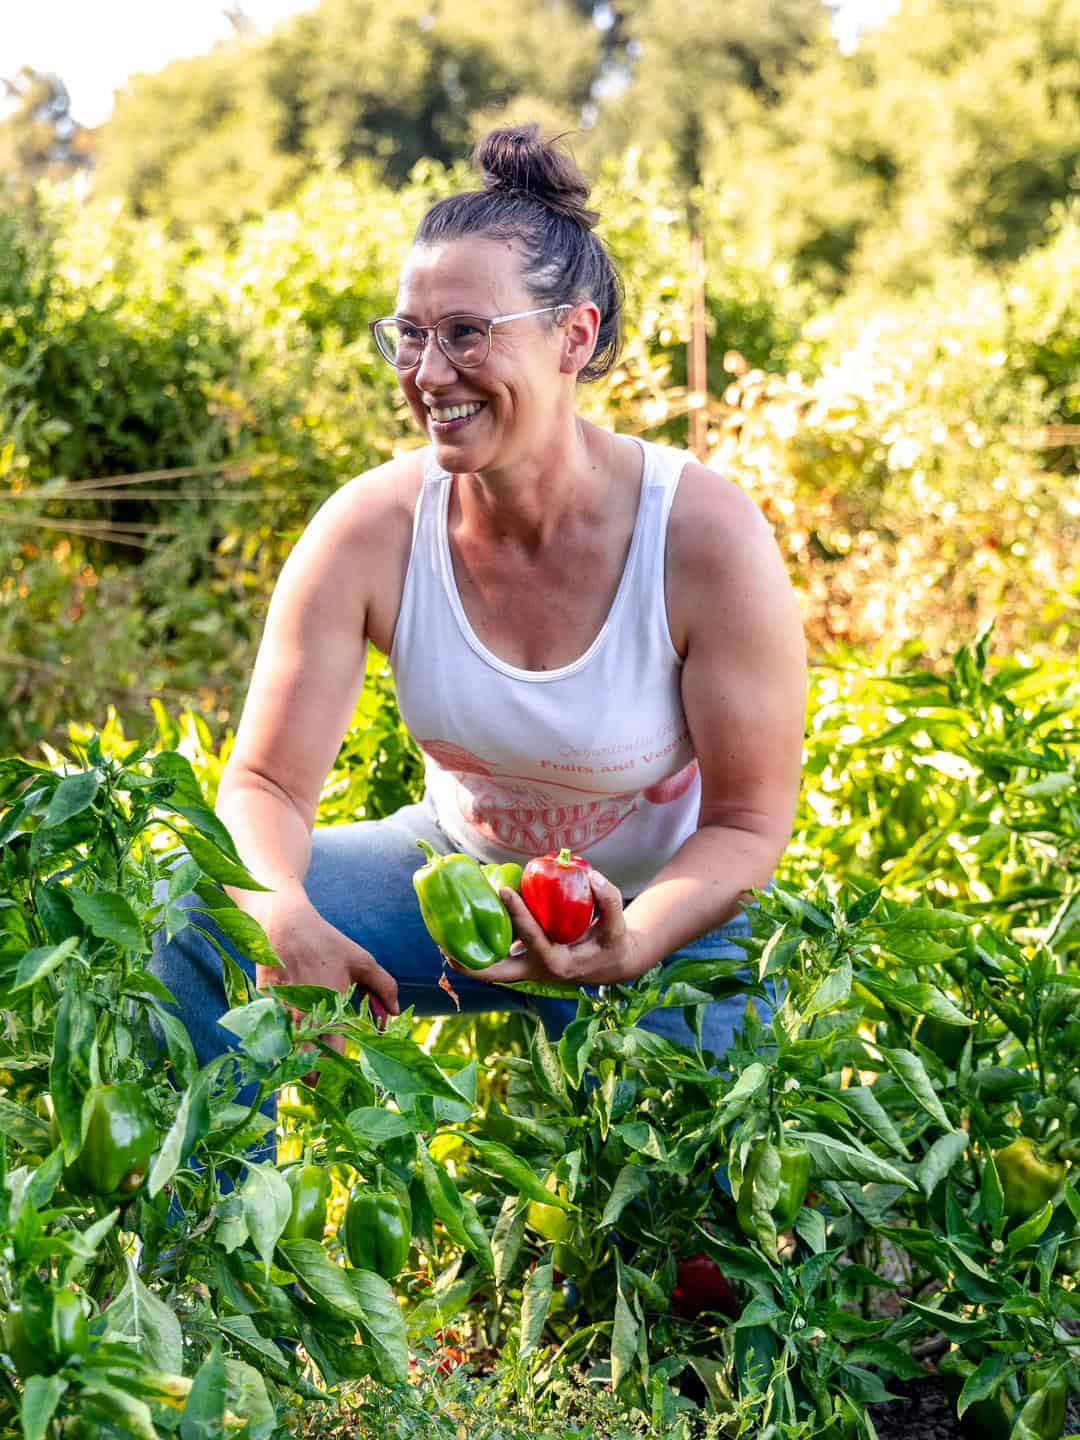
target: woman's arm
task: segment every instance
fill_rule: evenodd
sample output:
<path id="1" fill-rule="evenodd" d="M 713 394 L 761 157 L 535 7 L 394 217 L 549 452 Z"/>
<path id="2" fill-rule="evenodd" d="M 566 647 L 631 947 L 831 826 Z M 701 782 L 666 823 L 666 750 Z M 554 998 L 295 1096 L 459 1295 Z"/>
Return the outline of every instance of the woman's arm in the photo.
<path id="1" fill-rule="evenodd" d="M 222 778 L 216 806 L 250 872 L 269 892 L 230 890 L 231 897 L 264 926 L 286 964 L 286 972 L 271 972 L 265 979 L 305 981 L 343 988 L 359 979 L 395 1009 L 393 980 L 362 950 L 322 922 L 307 899 L 303 884 L 311 856 L 311 839 L 321 787 L 338 750 L 364 680 L 367 636 L 379 639 L 386 614 L 395 614 L 407 557 L 411 518 L 406 489 L 391 465 L 338 490 L 312 520 L 286 562 L 273 595 L 236 742 Z"/>
<path id="2" fill-rule="evenodd" d="M 668 603 L 673 639 L 684 656 L 682 698 L 703 783 L 698 828 L 648 886 L 624 911 L 644 969 L 735 915 L 748 890 L 765 886 L 789 841 L 799 792 L 806 703 L 806 653 L 798 606 L 771 530 L 753 502 L 732 484 L 698 464 L 685 467 L 671 521 L 668 561 Z"/>

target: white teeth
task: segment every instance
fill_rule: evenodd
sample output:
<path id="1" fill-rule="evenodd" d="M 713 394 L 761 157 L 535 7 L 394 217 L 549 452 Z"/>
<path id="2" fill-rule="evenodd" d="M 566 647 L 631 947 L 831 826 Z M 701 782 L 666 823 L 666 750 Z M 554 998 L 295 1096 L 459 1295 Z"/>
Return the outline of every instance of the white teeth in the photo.
<path id="1" fill-rule="evenodd" d="M 438 407 L 430 407 L 430 413 L 435 420 L 443 423 L 475 414 L 484 407 L 484 402 L 474 402 L 472 403 L 442 408 Z"/>

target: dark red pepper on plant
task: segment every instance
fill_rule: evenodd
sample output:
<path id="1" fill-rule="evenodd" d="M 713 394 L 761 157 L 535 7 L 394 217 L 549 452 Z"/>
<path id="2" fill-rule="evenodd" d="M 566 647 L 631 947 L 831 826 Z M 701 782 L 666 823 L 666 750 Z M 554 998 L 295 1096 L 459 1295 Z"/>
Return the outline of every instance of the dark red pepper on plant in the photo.
<path id="1" fill-rule="evenodd" d="M 738 1317 L 741 1309 L 736 1291 L 714 1260 L 702 1252 L 678 1260 L 676 1268 L 676 1284 L 672 1294 L 672 1310 L 682 1318 L 694 1319 L 706 1311 L 717 1311 L 733 1319 Z"/>
<path id="2" fill-rule="evenodd" d="M 549 939 L 557 943 L 568 944 L 580 938 L 590 926 L 593 913 L 593 896 L 589 878 L 590 865 L 585 859 L 564 848 L 529 861 L 522 872 L 521 887 L 522 899 Z"/>

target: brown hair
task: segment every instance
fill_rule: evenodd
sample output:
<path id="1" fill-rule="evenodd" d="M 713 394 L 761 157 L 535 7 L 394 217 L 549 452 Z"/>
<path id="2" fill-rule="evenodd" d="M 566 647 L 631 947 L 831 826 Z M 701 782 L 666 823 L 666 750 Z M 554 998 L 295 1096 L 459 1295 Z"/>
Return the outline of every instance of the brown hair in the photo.
<path id="1" fill-rule="evenodd" d="M 600 216 L 586 206 L 590 188 L 571 156 L 554 141 L 543 141 L 536 124 L 492 131 L 476 145 L 471 162 L 482 174 L 483 190 L 464 192 L 435 203 L 425 214 L 414 237 L 415 245 L 431 244 L 475 234 L 517 242 L 522 256 L 524 283 L 539 305 L 592 299 L 601 313 L 595 352 L 577 378 L 582 381 L 600 378 L 613 368 L 619 351 L 623 287 L 612 260 L 593 229 Z"/>

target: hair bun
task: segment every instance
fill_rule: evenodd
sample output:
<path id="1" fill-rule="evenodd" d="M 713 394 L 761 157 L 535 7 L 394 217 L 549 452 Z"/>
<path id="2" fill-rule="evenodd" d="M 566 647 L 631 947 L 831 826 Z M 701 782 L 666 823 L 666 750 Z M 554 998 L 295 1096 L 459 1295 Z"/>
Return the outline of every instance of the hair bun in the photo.
<path id="1" fill-rule="evenodd" d="M 558 147 L 558 137 L 550 141 L 541 139 L 539 124 L 532 123 L 523 126 L 494 130 L 482 139 L 474 149 L 473 164 L 481 171 L 484 190 L 528 198 L 573 221 L 586 230 L 592 230 L 599 218 L 598 212 L 588 209 L 589 186 L 570 154 Z"/>

